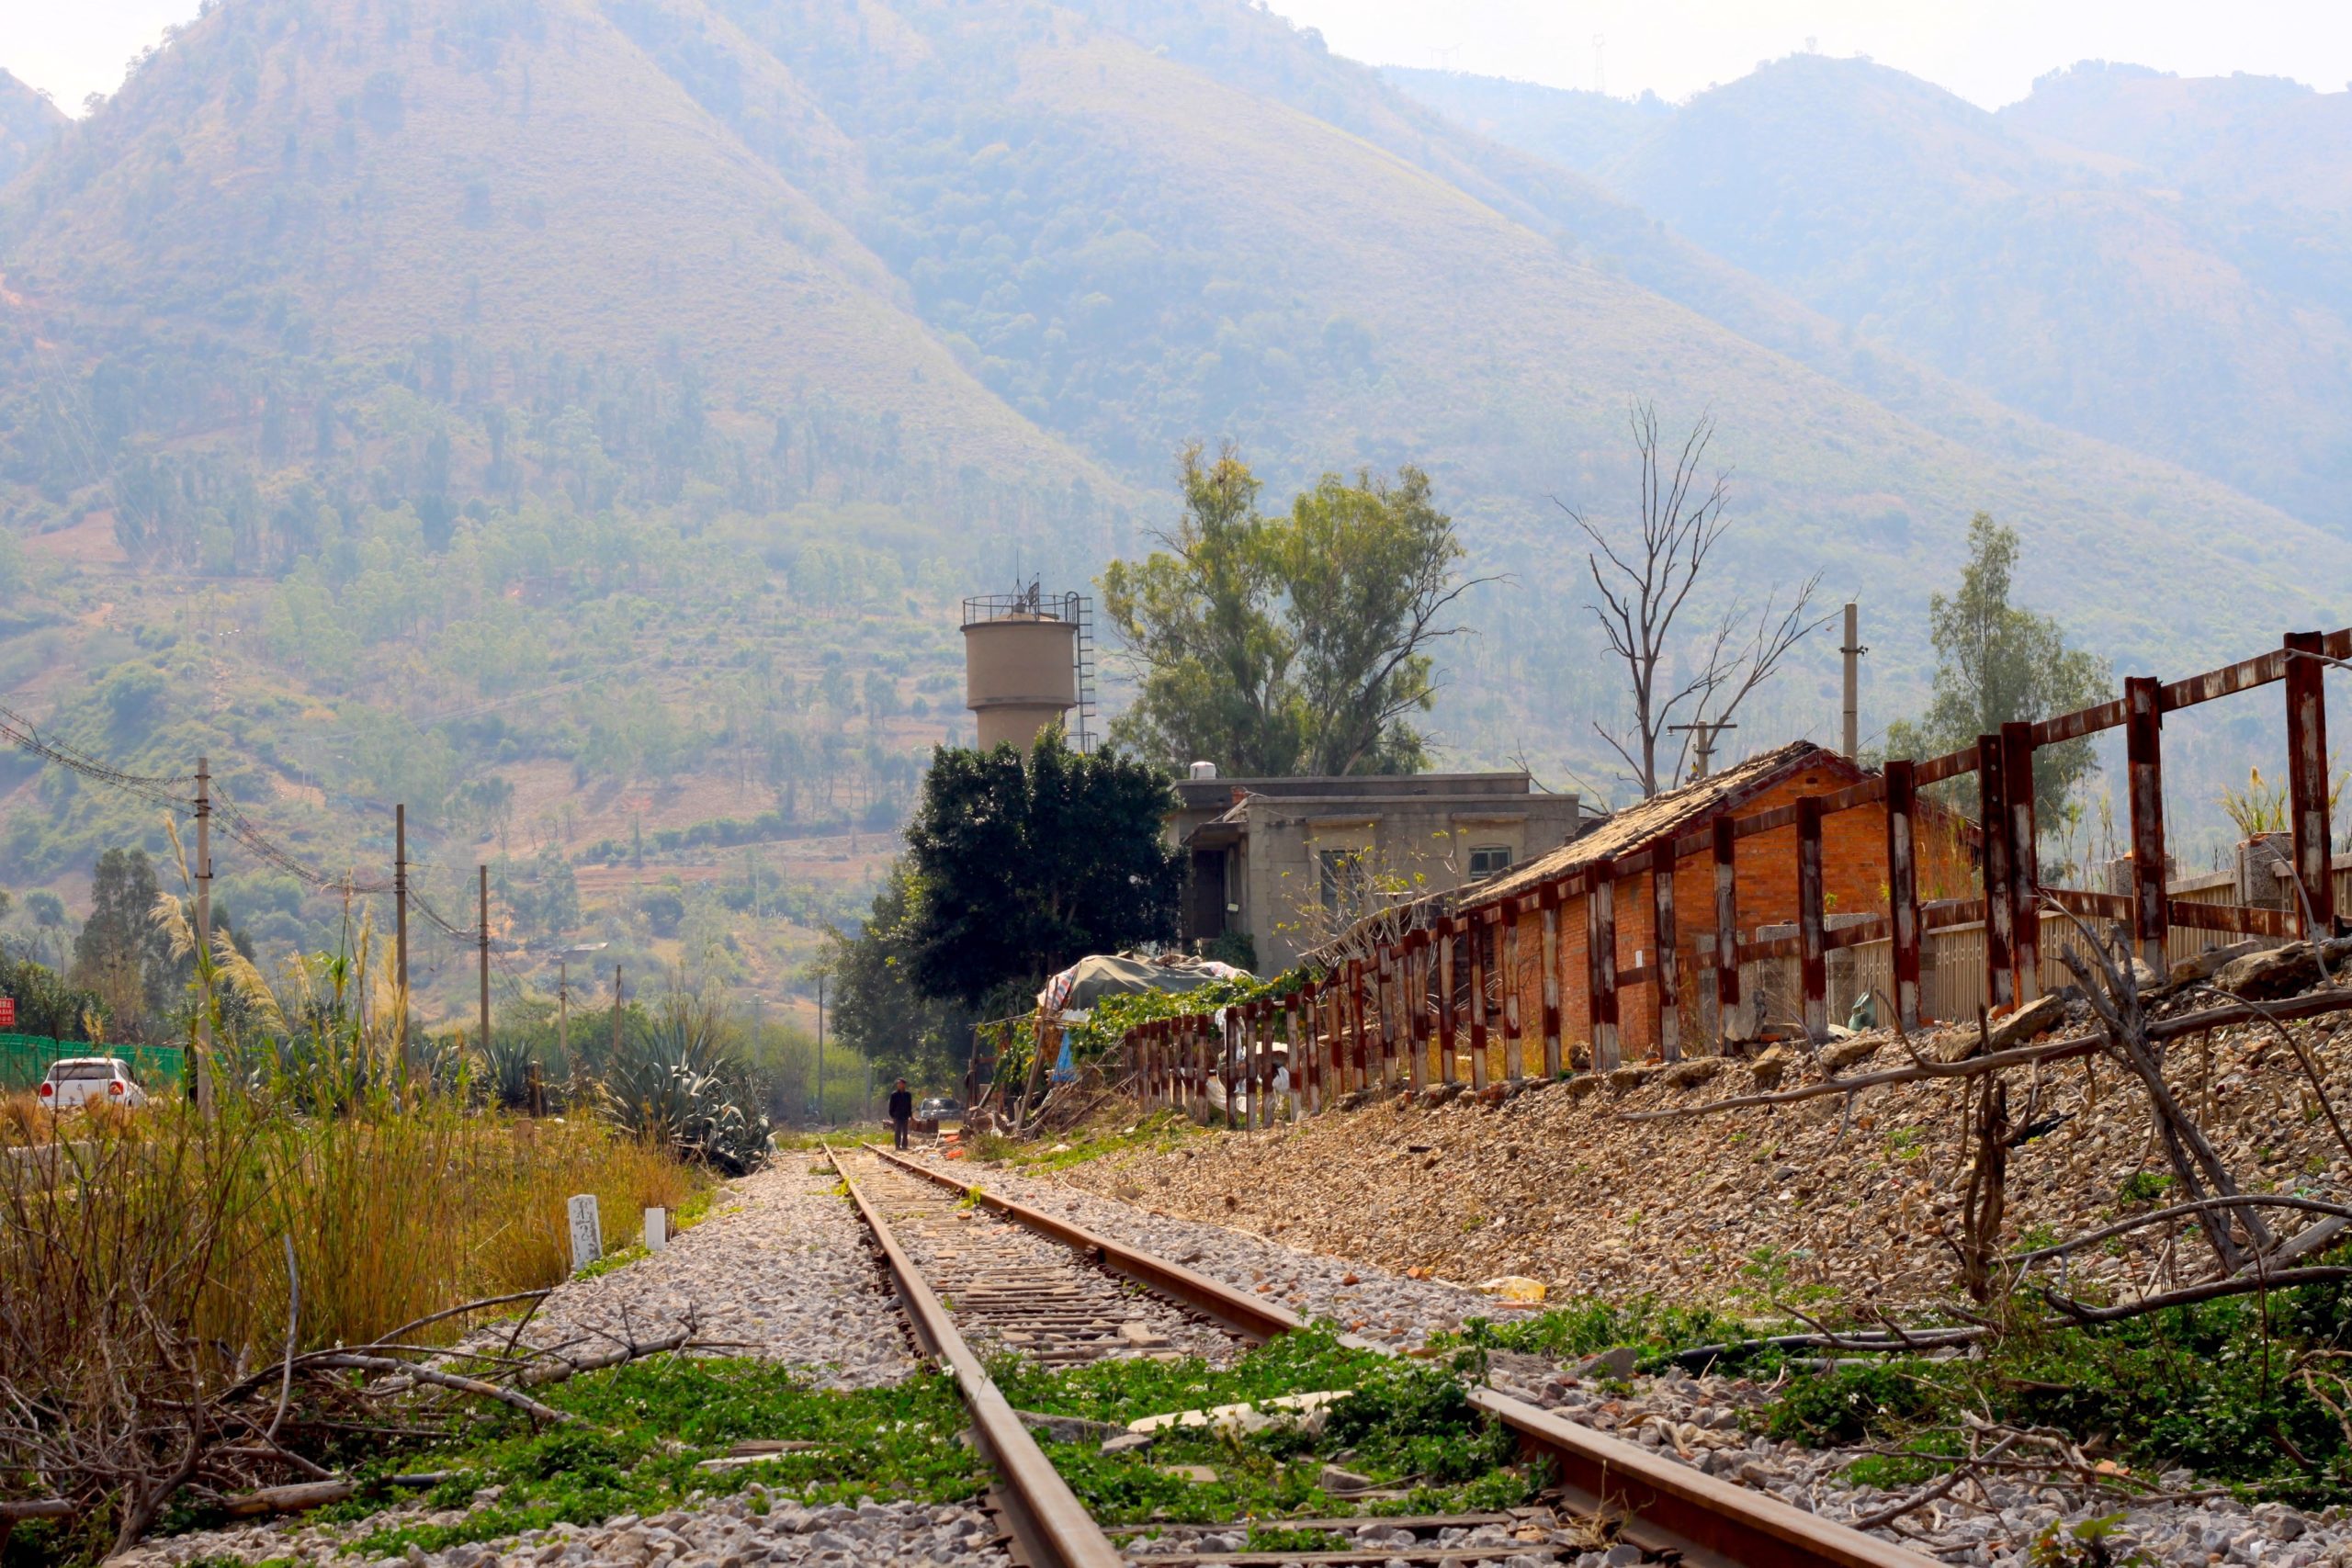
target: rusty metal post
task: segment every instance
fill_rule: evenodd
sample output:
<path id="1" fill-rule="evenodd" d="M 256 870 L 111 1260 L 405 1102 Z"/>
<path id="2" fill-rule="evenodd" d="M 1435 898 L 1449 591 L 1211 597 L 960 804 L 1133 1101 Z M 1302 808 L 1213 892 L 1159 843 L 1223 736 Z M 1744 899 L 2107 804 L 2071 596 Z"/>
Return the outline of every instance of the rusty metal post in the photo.
<path id="1" fill-rule="evenodd" d="M 1283 1015 L 1284 1037 L 1287 1043 L 1287 1062 L 1291 1093 L 1295 1096 L 1302 1117 L 1308 1103 L 1307 1092 L 1308 1061 L 1312 1054 L 1306 1047 L 1300 1028 L 1301 1008 L 1299 995 L 1295 992 L 1283 999 Z"/>
<path id="2" fill-rule="evenodd" d="M 1306 982 L 1298 992 L 1306 1060 L 1305 1072 L 1308 1088 L 1310 1108 L 1319 1111 L 1332 1101 L 1328 1062 L 1325 1057 L 1323 1017 L 1329 978 Z"/>
<path id="3" fill-rule="evenodd" d="M 1621 1065 L 1619 1051 L 1616 936 L 1613 903 L 1615 863 L 1605 856 L 1587 868 L 1589 888 L 1587 899 L 1588 952 L 1590 980 L 1589 1003 L 1594 1069 L 1603 1072 L 1615 1070 Z"/>
<path id="4" fill-rule="evenodd" d="M 1273 1009 L 1271 1001 L 1262 999 L 1255 1005 L 1253 1067 L 1251 1092 L 1251 1122 L 1261 1131 L 1272 1126 L 1271 1086 L 1272 1077 L 1272 1047 Z"/>
<path id="5" fill-rule="evenodd" d="M 1345 1004 L 1349 1024 L 1348 1034 L 1351 1088 L 1359 1091 L 1368 1088 L 1367 1032 L 1364 1003 L 1363 971 L 1362 961 L 1351 959 L 1345 969 Z"/>
<path id="6" fill-rule="evenodd" d="M 1482 914 L 1471 917 L 1466 932 L 1470 993 L 1470 1084 L 1474 1091 L 1483 1089 L 1487 1086 L 1489 1011 L 1486 983 L 1487 972 L 1487 952 L 1490 940 L 1491 928 Z"/>
<path id="7" fill-rule="evenodd" d="M 2335 906 L 2330 854 L 2332 831 L 2324 686 L 2324 665 L 2320 661 L 2322 633 L 2289 633 L 2284 639 L 2290 807 L 2295 870 L 2301 887 L 2305 936 L 2313 942 L 2334 935 Z"/>
<path id="8" fill-rule="evenodd" d="M 1456 1020 L 1454 982 L 1456 921 L 1451 915 L 1441 918 L 1437 932 L 1439 985 L 1438 1033 L 1441 1083 L 1452 1084 L 1457 1081 L 1455 1055 Z"/>
<path id="9" fill-rule="evenodd" d="M 1396 1021 L 1398 981 L 1397 955 L 1393 945 L 1385 942 L 1377 949 L 1375 986 L 1378 1022 L 1378 1087 L 1384 1091 L 1395 1089 L 1396 1078 Z"/>
<path id="10" fill-rule="evenodd" d="M 2162 788 L 2162 682 L 2154 677 L 2132 677 L 2125 680 L 2126 730 L 2133 906 L 2132 934 L 2142 958 L 2160 977 L 2167 972 L 2165 951 L 2169 920 L 2168 885 Z"/>
<path id="11" fill-rule="evenodd" d="M 1349 1090 L 1348 1061 L 1344 1037 L 1344 997 L 1340 974 L 1334 970 L 1324 981 L 1325 1013 L 1328 1031 L 1323 1044 L 1328 1059 L 1329 1091 L 1334 1098 L 1344 1094 Z"/>
<path id="12" fill-rule="evenodd" d="M 1218 1066 L 1219 1080 L 1223 1088 L 1226 1126 L 1228 1132 L 1234 1130 L 1236 1123 L 1235 1099 L 1236 1057 L 1238 1054 L 1242 1008 L 1237 1005 L 1224 1010 L 1220 1059 Z"/>
<path id="13" fill-rule="evenodd" d="M 1808 1038 L 1817 1045 L 1827 1039 L 1826 977 L 1821 814 L 1819 796 L 1806 795 L 1796 800 L 1798 930 L 1804 1021 Z"/>
<path id="14" fill-rule="evenodd" d="M 1656 949 L 1652 970 L 1652 993 L 1657 1020 L 1656 1034 L 1661 1060 L 1668 1063 L 1680 1060 L 1678 933 L 1674 897 L 1674 845 L 1670 836 L 1656 849 L 1651 874 L 1653 932 Z"/>
<path id="15" fill-rule="evenodd" d="M 2040 995 L 2040 915 L 2038 879 L 2038 834 L 2035 813 L 2033 726 L 2028 722 L 2010 722 L 2002 726 L 2003 773 L 2011 829 L 2009 836 L 2011 897 L 2014 911 L 2012 921 L 2012 964 L 2017 975 L 2016 999 L 2021 1004 Z"/>
<path id="16" fill-rule="evenodd" d="M 1740 1004 L 1741 993 L 1738 954 L 1735 823 L 1730 816 L 1718 816 L 1712 824 L 1715 907 L 1715 940 L 1714 959 L 1717 985 L 1718 1033 L 1722 1039 L 1730 1039 L 1734 1011 Z"/>
<path id="17" fill-rule="evenodd" d="M 1505 1040 L 1505 1078 L 1515 1082 L 1525 1077 L 1521 1027 L 1520 912 L 1515 906 L 1508 909 L 1509 919 L 1504 928 L 1501 969 L 1503 1026 Z"/>
<path id="18" fill-rule="evenodd" d="M 1897 1021 L 1903 1031 L 1917 1031 L 1920 1024 L 1921 927 L 1917 895 L 1915 763 L 1907 760 L 1893 760 L 1884 765 L 1890 947 Z"/>
<path id="19" fill-rule="evenodd" d="M 1559 912 L 1556 885 L 1546 883 L 1540 893 L 1541 919 L 1540 966 L 1541 970 L 1544 1074 L 1547 1079 L 1558 1078 L 1562 1066 Z"/>
<path id="20" fill-rule="evenodd" d="M 1985 907 L 1984 935 L 1987 995 L 1993 1008 L 2009 1007 L 2016 1002 L 2011 959 L 2014 906 L 2008 894 L 2011 884 L 2008 842 L 2011 820 L 2007 806 L 2001 742 L 1997 736 L 1984 735 L 1977 742 L 1981 829 L 1983 837 L 1983 877 Z"/>
<path id="21" fill-rule="evenodd" d="M 1405 1019 L 1409 1050 L 1408 1087 L 1417 1094 L 1425 1087 L 1428 1066 L 1428 1045 L 1429 1040 L 1427 932 L 1417 930 L 1408 934 L 1405 951 L 1406 1011 Z"/>

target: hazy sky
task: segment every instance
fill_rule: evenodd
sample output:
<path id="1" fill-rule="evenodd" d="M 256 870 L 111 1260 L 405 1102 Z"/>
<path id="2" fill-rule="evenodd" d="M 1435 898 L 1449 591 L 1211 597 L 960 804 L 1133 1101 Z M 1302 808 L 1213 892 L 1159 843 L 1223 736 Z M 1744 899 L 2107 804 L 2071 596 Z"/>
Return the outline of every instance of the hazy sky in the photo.
<path id="1" fill-rule="evenodd" d="M 2338 0 L 1273 0 L 1274 10 L 1321 30 L 1339 52 L 1377 63 L 1438 65 L 1581 88 L 1595 85 L 1597 64 L 1607 91 L 1627 96 L 1647 88 L 1674 100 L 1746 73 L 1758 62 L 1807 46 L 1836 56 L 1861 53 L 1933 81 L 1990 108 L 2024 96 L 2036 75 L 2086 57 L 2129 61 L 2189 75 L 2245 72 L 2292 76 L 2330 92 L 2343 90 L 2352 75 L 2352 5 Z M 0 63 L 76 113 L 86 94 L 115 89 L 129 58 L 157 39 L 165 25 L 194 16 L 197 0 L 0 0 Z"/>

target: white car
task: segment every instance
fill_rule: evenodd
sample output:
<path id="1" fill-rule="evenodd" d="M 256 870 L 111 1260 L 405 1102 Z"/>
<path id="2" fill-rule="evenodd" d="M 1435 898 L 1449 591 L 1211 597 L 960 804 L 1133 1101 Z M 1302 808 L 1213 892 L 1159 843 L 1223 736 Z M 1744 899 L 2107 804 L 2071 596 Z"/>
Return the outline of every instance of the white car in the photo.
<path id="1" fill-rule="evenodd" d="M 94 1057 L 62 1058 L 53 1063 L 36 1091 L 43 1106 L 54 1111 L 63 1111 L 95 1100 L 107 1100 L 133 1109 L 145 1106 L 147 1096 L 132 1078 L 130 1066 L 120 1058 Z"/>

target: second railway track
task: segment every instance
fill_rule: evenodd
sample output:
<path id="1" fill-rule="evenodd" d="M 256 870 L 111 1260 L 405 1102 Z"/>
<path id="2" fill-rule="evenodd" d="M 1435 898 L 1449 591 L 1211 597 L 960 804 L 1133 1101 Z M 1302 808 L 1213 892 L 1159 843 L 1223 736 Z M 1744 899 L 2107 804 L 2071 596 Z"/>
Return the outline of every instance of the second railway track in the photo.
<path id="1" fill-rule="evenodd" d="M 1554 1483 L 1535 1506 L 1506 1513 L 1422 1517 L 1265 1518 L 1261 1525 L 1353 1536 L 1351 1550 L 1247 1550 L 1248 1527 L 1185 1527 L 1201 1533 L 1191 1551 L 1137 1539 L 1157 1526 L 1104 1528 L 1091 1517 L 985 1371 L 975 1346 L 1022 1355 L 1051 1368 L 1136 1356 L 1228 1362 L 1251 1345 L 1306 1325 L 1288 1309 L 879 1149 L 835 1150 L 835 1164 L 883 1254 L 918 1342 L 954 1375 L 1000 1483 L 990 1497 L 1020 1560 L 1036 1568 L 1115 1568 L 1124 1563 L 1264 1565 L 1461 1565 L 1573 1562 L 1579 1554 L 1552 1525 L 1606 1518 L 1616 1540 L 1650 1560 L 1735 1568 L 1931 1568 L 1932 1560 L 1673 1461 L 1484 1387 L 1469 1391 L 1470 1404 L 1512 1433 L 1523 1460 L 1546 1466 Z"/>

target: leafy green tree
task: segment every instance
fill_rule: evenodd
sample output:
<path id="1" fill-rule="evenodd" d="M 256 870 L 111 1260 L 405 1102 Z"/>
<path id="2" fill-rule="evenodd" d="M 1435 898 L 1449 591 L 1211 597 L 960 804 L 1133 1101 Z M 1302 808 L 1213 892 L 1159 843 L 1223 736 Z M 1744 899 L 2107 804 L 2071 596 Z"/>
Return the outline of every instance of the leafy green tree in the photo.
<path id="1" fill-rule="evenodd" d="M 2013 605 L 2009 598 L 2020 551 L 2018 534 L 1980 512 L 1969 525 L 1970 557 L 1955 593 L 1930 597 L 1930 632 L 1939 659 L 1932 702 L 1921 719 L 1890 725 L 1885 747 L 1890 756 L 1921 758 L 1965 747 L 2007 722 L 2033 721 L 2108 700 L 2113 690 L 2113 671 L 2105 660 L 2067 646 L 2056 620 Z M 2057 821 L 2075 785 L 2098 767 L 2089 739 L 2080 739 L 2036 749 L 2035 799 L 2038 821 Z"/>
<path id="2" fill-rule="evenodd" d="M 1161 821 L 1175 801 L 1159 770 L 1124 756 L 1074 753 L 1053 729 L 1041 736 L 1028 760 L 1007 744 L 987 751 L 937 748 L 906 836 L 913 880 L 907 942 L 916 986 L 923 995 L 978 1006 L 992 991 L 1013 981 L 1031 987 L 1080 956 L 1175 937 L 1182 856 L 1161 841 Z"/>
<path id="3" fill-rule="evenodd" d="M 142 1038 L 174 1004 L 175 969 L 168 939 L 153 919 L 159 891 L 152 863 L 143 850 L 115 848 L 103 852 L 96 863 L 92 889 L 93 908 L 74 942 L 71 981 L 76 987 L 95 993 L 103 1004 L 112 1028 L 133 1038 Z"/>
<path id="4" fill-rule="evenodd" d="M 1295 499 L 1287 516 L 1264 517 L 1256 507 L 1261 485 L 1231 446 L 1209 460 L 1196 443 L 1179 457 L 1185 513 L 1160 549 L 1140 562 L 1113 562 L 1101 581 L 1104 607 L 1139 675 L 1138 700 L 1113 727 L 1113 739 L 1146 757 L 1177 766 L 1203 758 L 1242 776 L 1408 773 L 1428 765 L 1424 739 L 1407 720 L 1434 703 L 1432 643 L 1463 628 L 1446 623 L 1452 605 L 1469 586 L 1455 572 L 1464 553 L 1450 518 L 1432 504 L 1427 475 L 1406 466 L 1393 483 L 1363 470 L 1352 482 L 1332 473 Z"/>
<path id="5" fill-rule="evenodd" d="M 835 1038 L 873 1064 L 877 1085 L 902 1076 L 924 1089 L 951 1089 L 958 1079 L 974 1012 L 962 1003 L 927 997 L 915 987 L 912 914 L 919 901 L 915 874 L 907 860 L 893 862 L 864 922 L 854 933 L 829 928 L 827 933 L 833 1000 L 831 1016 Z"/>

